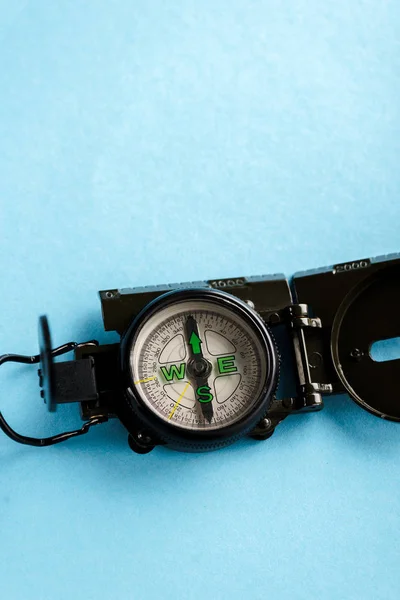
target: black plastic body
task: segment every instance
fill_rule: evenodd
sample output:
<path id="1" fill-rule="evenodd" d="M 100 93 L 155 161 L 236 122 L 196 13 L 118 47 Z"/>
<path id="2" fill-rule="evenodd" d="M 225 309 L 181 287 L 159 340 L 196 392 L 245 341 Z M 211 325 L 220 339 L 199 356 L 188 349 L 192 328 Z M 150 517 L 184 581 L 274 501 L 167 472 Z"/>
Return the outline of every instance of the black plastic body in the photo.
<path id="1" fill-rule="evenodd" d="M 347 392 L 359 405 L 378 416 L 393 420 L 400 420 L 400 380 L 399 376 L 400 360 L 377 363 L 371 359 L 370 349 L 373 342 L 400 336 L 400 323 L 397 306 L 400 295 L 400 254 L 349 262 L 325 268 L 296 274 L 290 283 L 283 275 L 244 277 L 121 290 L 111 289 L 100 292 L 104 329 L 117 331 L 121 336 L 121 343 L 101 347 L 91 342 L 77 346 L 75 350 L 75 362 L 80 362 L 79 367 L 50 365 L 48 345 L 44 362 L 52 380 L 43 382 L 47 403 L 51 408 L 65 400 L 79 402 L 83 419 L 103 419 L 117 415 L 130 433 L 130 445 L 135 451 L 145 453 L 157 443 L 165 443 L 177 449 L 205 449 L 227 444 L 246 432 L 258 439 L 267 439 L 282 420 L 290 414 L 323 409 L 323 395 Z M 264 392 L 269 401 L 260 402 L 251 422 L 239 424 L 238 429 L 220 433 L 218 438 L 199 440 L 192 433 L 176 436 L 174 430 L 167 428 L 144 409 L 130 384 L 126 359 L 130 342 L 141 320 L 170 299 L 196 294 L 218 294 L 222 289 L 224 299 L 236 307 L 243 306 L 254 315 L 256 328 L 269 332 L 269 326 L 277 340 L 283 371 L 292 376 L 293 385 L 283 393 L 274 394 L 275 376 L 271 377 L 271 385 Z M 59 383 L 67 377 L 82 379 L 69 387 Z"/>
<path id="2" fill-rule="evenodd" d="M 261 317 L 267 322 L 271 316 L 291 304 L 292 300 L 289 283 L 283 274 L 275 274 L 253 277 L 241 277 L 225 279 L 191 282 L 138 288 L 112 289 L 99 292 L 101 304 L 104 327 L 106 331 L 116 331 L 122 336 L 131 324 L 133 319 L 151 302 L 165 293 L 182 290 L 203 290 L 212 289 L 226 292 L 243 301 L 252 303 Z"/>

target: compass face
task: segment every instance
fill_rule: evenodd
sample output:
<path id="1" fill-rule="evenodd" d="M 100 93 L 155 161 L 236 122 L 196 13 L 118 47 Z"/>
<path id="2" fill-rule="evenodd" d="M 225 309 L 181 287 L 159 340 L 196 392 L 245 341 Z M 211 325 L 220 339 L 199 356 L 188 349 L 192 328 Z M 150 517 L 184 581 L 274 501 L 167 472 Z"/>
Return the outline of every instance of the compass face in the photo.
<path id="1" fill-rule="evenodd" d="M 211 299 L 186 299 L 168 304 L 153 312 L 137 329 L 132 339 L 129 352 L 129 368 L 134 392 L 151 412 L 163 421 L 178 429 L 197 431 L 211 431 L 225 428 L 244 419 L 259 403 L 260 397 L 265 389 L 267 373 L 267 355 L 264 341 L 251 319 L 246 317 L 246 306 L 241 315 L 226 303 Z"/>

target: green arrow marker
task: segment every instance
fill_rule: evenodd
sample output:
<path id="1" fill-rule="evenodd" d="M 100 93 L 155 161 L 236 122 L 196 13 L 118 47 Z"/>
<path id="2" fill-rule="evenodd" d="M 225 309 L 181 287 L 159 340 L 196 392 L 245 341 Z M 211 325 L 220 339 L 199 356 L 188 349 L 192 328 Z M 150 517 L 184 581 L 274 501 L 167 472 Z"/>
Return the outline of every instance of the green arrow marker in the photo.
<path id="1" fill-rule="evenodd" d="M 202 343 L 198 335 L 194 332 L 192 332 L 189 341 L 190 346 L 191 344 L 193 354 L 200 354 L 201 352 L 201 345 Z"/>

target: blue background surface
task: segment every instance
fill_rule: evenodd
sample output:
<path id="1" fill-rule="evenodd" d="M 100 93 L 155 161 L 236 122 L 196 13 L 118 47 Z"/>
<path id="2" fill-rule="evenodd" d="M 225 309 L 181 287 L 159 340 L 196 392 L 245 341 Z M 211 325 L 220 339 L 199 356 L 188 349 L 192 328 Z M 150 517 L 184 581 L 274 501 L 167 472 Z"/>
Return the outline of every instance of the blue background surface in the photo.
<path id="1" fill-rule="evenodd" d="M 36 317 L 48 312 L 55 344 L 96 337 L 103 343 L 117 338 L 102 331 L 97 289 L 284 271 L 288 276 L 295 271 L 400 250 L 399 223 L 400 77 L 399 2 L 364 0 L 311 0 L 135 1 L 36 2 L 0 0 L 0 337 L 1 351 L 36 353 Z M 87 436 L 46 450 L 22 447 L 0 436 L 0 595 L 7 600 L 135 598 L 234 599 L 398 599 L 400 582 L 399 426 L 370 416 L 345 397 L 327 399 L 323 413 L 286 419 L 268 443 L 246 440 L 219 452 L 192 456 L 160 449 L 142 458 L 129 450 L 124 429 L 116 420 L 94 430 Z M 65 407 L 48 416 L 38 397 L 36 369 L 8 366 L 1 373 L 1 409 L 14 427 L 28 434 L 47 435 L 81 424 L 75 407 Z"/>

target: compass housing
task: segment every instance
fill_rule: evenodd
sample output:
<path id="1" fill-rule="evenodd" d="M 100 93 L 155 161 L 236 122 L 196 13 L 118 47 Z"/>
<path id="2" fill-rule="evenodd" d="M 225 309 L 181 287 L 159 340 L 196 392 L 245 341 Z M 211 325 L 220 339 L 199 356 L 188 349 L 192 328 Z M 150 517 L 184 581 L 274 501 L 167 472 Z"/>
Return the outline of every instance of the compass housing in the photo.
<path id="1" fill-rule="evenodd" d="M 40 318 L 40 353 L 36 355 L 2 354 L 0 366 L 8 362 L 31 364 L 41 363 L 39 382 L 42 396 L 51 412 L 58 404 L 73 403 L 79 405 L 84 424 L 82 428 L 46 438 L 27 437 L 14 431 L 0 412 L 0 429 L 13 440 L 26 445 L 48 446 L 85 433 L 94 425 L 118 416 L 129 432 L 128 441 L 133 451 L 144 454 L 160 443 L 179 450 L 194 451 L 210 450 L 226 445 L 247 434 L 258 440 L 267 440 L 288 415 L 318 411 L 323 408 L 325 395 L 346 393 L 365 410 L 384 419 L 400 422 L 398 340 L 400 336 L 398 301 L 400 294 L 400 254 L 348 262 L 296 274 L 291 282 L 282 274 L 212 280 L 138 288 L 112 289 L 100 291 L 104 330 L 118 332 L 121 342 L 100 345 L 97 341 L 69 342 L 52 350 L 47 318 Z M 71 351 L 75 352 L 72 360 L 55 362 L 54 358 Z M 395 352 L 375 354 L 377 347 L 395 348 Z M 276 393 L 279 371 L 282 366 L 282 380 Z M 283 359 L 281 366 L 276 347 Z"/>
<path id="2" fill-rule="evenodd" d="M 122 377 L 123 393 L 119 398 L 117 409 L 118 416 L 130 433 L 137 438 L 138 431 L 142 437 L 153 440 L 153 444 L 162 443 L 174 449 L 188 451 L 202 451 L 221 447 L 229 444 L 250 432 L 266 414 L 272 402 L 279 378 L 279 356 L 271 332 L 259 315 L 244 302 L 226 292 L 210 289 L 186 289 L 166 293 L 147 305 L 133 321 L 122 338 L 120 348 L 120 368 Z M 262 348 L 265 371 L 265 378 L 258 396 L 254 401 L 251 410 L 233 423 L 213 429 L 185 429 L 176 424 L 165 421 L 145 403 L 133 382 L 131 364 L 131 353 L 135 351 L 134 344 L 136 335 L 143 325 L 159 311 L 174 304 L 189 300 L 194 301 L 211 301 L 214 305 L 223 307 L 231 313 L 232 318 L 239 317 L 247 323 Z"/>

